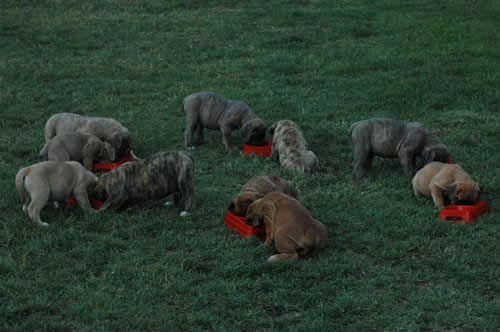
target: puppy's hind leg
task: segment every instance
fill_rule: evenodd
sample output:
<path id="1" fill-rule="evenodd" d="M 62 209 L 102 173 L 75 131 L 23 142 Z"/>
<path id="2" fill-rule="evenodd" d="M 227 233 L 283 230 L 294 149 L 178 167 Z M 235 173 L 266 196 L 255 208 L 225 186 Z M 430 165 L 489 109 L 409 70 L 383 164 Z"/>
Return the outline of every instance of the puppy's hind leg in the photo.
<path id="1" fill-rule="evenodd" d="M 297 252 L 292 252 L 294 253 L 282 253 L 271 256 L 268 259 L 268 261 L 277 261 L 281 260 L 294 259 L 294 260 L 298 259 L 299 255 Z"/>
<path id="2" fill-rule="evenodd" d="M 370 153 L 369 149 L 366 149 L 363 147 L 356 145 L 354 151 L 355 156 L 354 160 L 353 165 L 354 170 L 358 179 L 361 179 L 366 177 L 366 170 L 365 168 L 368 162 L 371 166 Z"/>
<path id="3" fill-rule="evenodd" d="M 193 149 L 195 148 L 193 142 L 193 134 L 195 130 L 197 125 L 197 121 L 187 114 L 187 121 L 185 131 L 185 145 L 186 149 Z"/>
<path id="4" fill-rule="evenodd" d="M 42 221 L 40 217 L 40 213 L 42 209 L 48 200 L 50 195 L 50 190 L 45 190 L 47 191 L 39 191 L 35 197 L 35 194 L 29 205 L 27 209 L 28 216 L 34 221 L 38 223 L 39 225 L 44 226 L 49 226 L 49 224 L 45 222 Z"/>

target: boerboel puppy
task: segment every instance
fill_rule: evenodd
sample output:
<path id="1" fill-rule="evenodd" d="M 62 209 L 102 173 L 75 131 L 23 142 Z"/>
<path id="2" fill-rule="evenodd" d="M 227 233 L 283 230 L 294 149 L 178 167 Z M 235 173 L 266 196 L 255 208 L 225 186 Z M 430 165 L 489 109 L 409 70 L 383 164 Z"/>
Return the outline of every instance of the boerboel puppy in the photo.
<path id="1" fill-rule="evenodd" d="M 82 163 L 87 170 L 92 172 L 93 162 L 109 163 L 112 162 L 116 159 L 116 155 L 114 147 L 107 142 L 103 142 L 100 138 L 91 134 L 86 134 L 75 132 L 64 132 L 50 139 L 41 150 L 39 154 L 39 161 L 44 161 L 51 160 L 63 162 L 66 161 L 77 161 Z"/>
<path id="2" fill-rule="evenodd" d="M 249 205 L 254 202 L 254 201 L 263 197 L 270 192 L 281 192 L 290 196 L 298 200 L 297 191 L 291 182 L 274 173 L 273 175 L 256 176 L 247 181 L 239 193 L 232 200 L 228 209 L 229 211 L 233 211 L 238 215 L 243 217 L 245 216 Z"/>
<path id="3" fill-rule="evenodd" d="M 422 123 L 416 122 L 405 122 L 389 118 L 374 118 L 371 119 L 359 121 L 351 125 L 348 132 L 351 140 L 354 146 L 354 160 L 353 167 L 358 178 L 360 179 L 365 177 L 367 171 L 372 167 L 372 161 L 374 156 L 387 157 L 399 157 L 401 163 L 406 176 L 413 177 L 416 170 L 416 157 L 420 156 L 423 166 L 433 161 L 447 162 L 449 155 L 447 147 L 428 129 Z"/>
<path id="4" fill-rule="evenodd" d="M 179 203 L 183 199 L 185 203 L 185 209 L 179 216 L 186 216 L 194 209 L 195 203 L 195 196 L 193 176 L 194 176 L 194 160 L 190 154 L 183 152 L 171 151 L 173 152 L 160 152 L 143 159 L 131 162 L 127 162 L 108 172 L 101 175 L 97 184 L 91 194 L 101 200 L 106 200 L 100 211 L 113 210 L 117 210 L 129 199 L 135 200 L 144 199 L 161 199 L 173 193 L 173 202 L 168 202 L 164 204 L 168 206 Z"/>
<path id="5" fill-rule="evenodd" d="M 481 191 L 480 185 L 472 180 L 470 176 L 466 173 L 460 165 L 437 162 L 431 162 L 417 172 L 412 181 L 414 193 L 417 198 L 423 197 L 432 197 L 435 204 L 439 209 L 444 208 L 444 204 L 443 193 L 448 196 L 451 203 L 466 204 L 471 204 L 477 200 Z"/>
<path id="6" fill-rule="evenodd" d="M 89 212 L 97 212 L 91 206 L 89 200 L 87 191 L 94 187 L 99 179 L 95 175 L 85 169 L 80 163 L 73 161 L 64 162 L 52 161 L 45 161 L 21 169 L 17 172 L 15 183 L 23 208 L 23 212 L 27 214 L 34 221 L 43 226 L 48 226 L 48 223 L 42 221 L 40 217 L 40 212 L 48 201 L 63 201 L 74 195 L 79 206 Z"/>
<path id="7" fill-rule="evenodd" d="M 204 142 L 203 129 L 220 130 L 222 134 L 222 141 L 227 150 L 234 149 L 231 140 L 231 131 L 238 129 L 245 143 L 252 145 L 256 145 L 261 146 L 265 144 L 266 127 L 263 121 L 259 119 L 250 107 L 246 103 L 227 99 L 213 92 L 197 92 L 186 96 L 183 102 L 182 108 L 186 115 L 187 124 L 185 130 L 185 145 L 187 149 L 194 149 L 193 138 L 194 132 L 197 131 L 197 143 L 200 144 Z"/>
<path id="8" fill-rule="evenodd" d="M 71 113 L 59 113 L 51 116 L 45 125 L 45 142 L 47 143 L 51 138 L 64 132 L 76 132 L 93 134 L 102 140 L 111 144 L 117 150 L 117 158 L 125 157 L 130 152 L 132 139 L 128 129 L 123 126 L 115 119 L 80 115 Z"/>
<path id="9" fill-rule="evenodd" d="M 277 192 L 272 192 L 252 203 L 248 208 L 246 216 L 246 223 L 252 225 L 256 226 L 264 222 L 266 230 L 266 239 L 264 244 L 269 245 L 273 239 L 275 244 L 280 254 L 274 255 L 267 259 L 270 261 L 289 259 L 296 259 L 300 256 L 304 256 L 309 255 L 318 249 L 324 248 L 326 241 L 327 231 L 325 226 L 320 222 L 312 218 L 312 217 L 299 201 L 287 195 Z"/>
<path id="10" fill-rule="evenodd" d="M 301 130 L 293 121 L 287 120 L 282 120 L 277 122 L 270 127 L 270 132 L 273 138 L 272 149 L 270 159 L 274 161 L 279 161 L 280 164 L 287 169 L 300 173 L 310 173 L 318 164 L 318 160 L 315 154 L 307 149 L 307 143 Z"/>

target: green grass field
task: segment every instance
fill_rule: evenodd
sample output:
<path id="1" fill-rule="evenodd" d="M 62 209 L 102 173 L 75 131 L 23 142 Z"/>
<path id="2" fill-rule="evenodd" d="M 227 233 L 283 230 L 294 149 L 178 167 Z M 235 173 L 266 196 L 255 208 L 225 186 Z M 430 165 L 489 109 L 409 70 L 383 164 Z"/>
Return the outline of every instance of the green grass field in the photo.
<path id="1" fill-rule="evenodd" d="M 0 331 L 333 331 L 500 331 L 500 171 L 500 60 L 500 3 L 496 1 L 441 0 L 241 1 L 150 1 L 2 0 L 0 8 Z M 311 175 L 290 174 L 271 161 L 224 150 L 219 131 L 206 131 L 211 142 L 191 152 L 195 160 L 196 211 L 186 218 L 178 217 L 181 207 L 163 207 L 163 201 L 150 201 L 131 211 L 90 215 L 75 207 L 58 210 L 48 203 L 41 215 L 51 226 L 42 229 L 24 215 L 13 183 L 18 169 L 37 162 L 37 155 L 44 143 L 43 126 L 52 113 L 66 112 L 115 118 L 132 131 L 134 152 L 141 157 L 164 150 L 184 150 L 182 99 L 189 93 L 205 90 L 248 103 L 269 126 L 279 119 L 293 119 L 302 129 L 310 147 L 318 156 L 321 167 Z M 491 213 L 470 224 L 445 224 L 431 200 L 417 201 L 397 159 L 376 158 L 369 179 L 358 181 L 352 169 L 353 152 L 346 132 L 353 121 L 379 116 L 422 122 L 448 146 L 452 156 L 484 188 L 482 199 L 489 201 Z M 223 217 L 231 199 L 251 176 L 278 173 L 296 184 L 300 199 L 313 216 L 328 227 L 327 247 L 312 257 L 292 262 L 269 263 L 265 260 L 277 251 L 254 238 L 244 239 L 223 224 Z M 233 138 L 243 145 L 236 132 Z"/>

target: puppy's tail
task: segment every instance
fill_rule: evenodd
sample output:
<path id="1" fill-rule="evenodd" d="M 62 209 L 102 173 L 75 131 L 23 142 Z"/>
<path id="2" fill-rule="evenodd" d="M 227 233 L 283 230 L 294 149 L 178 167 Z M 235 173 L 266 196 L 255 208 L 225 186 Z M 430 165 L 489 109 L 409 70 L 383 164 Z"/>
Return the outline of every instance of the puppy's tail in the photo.
<path id="1" fill-rule="evenodd" d="M 48 144 L 45 144 L 44 146 L 39 153 L 38 158 L 39 162 L 42 162 L 47 160 Z"/>
<path id="2" fill-rule="evenodd" d="M 15 181 L 15 185 L 19 195 L 21 203 L 24 205 L 27 199 L 27 195 L 28 195 L 24 187 L 24 183 L 25 177 L 29 174 L 30 170 L 29 168 L 23 168 L 17 173 Z"/>

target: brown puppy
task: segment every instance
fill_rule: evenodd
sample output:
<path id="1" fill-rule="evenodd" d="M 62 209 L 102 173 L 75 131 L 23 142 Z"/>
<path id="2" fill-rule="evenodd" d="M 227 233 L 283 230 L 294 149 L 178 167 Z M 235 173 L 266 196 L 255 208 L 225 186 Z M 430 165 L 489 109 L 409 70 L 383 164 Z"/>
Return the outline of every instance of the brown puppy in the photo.
<path id="1" fill-rule="evenodd" d="M 53 137 L 63 132 L 75 132 L 92 134 L 98 137 L 102 140 L 111 144 L 117 151 L 117 157 L 121 158 L 127 155 L 130 151 L 131 143 L 132 139 L 128 129 L 123 126 L 117 121 L 115 119 L 80 115 L 71 113 L 59 113 L 51 116 L 45 125 L 45 139 L 46 143 Z"/>
<path id="2" fill-rule="evenodd" d="M 444 208 L 443 192 L 447 195 L 452 203 L 456 203 L 463 204 L 475 202 L 478 198 L 481 190 L 479 184 L 473 181 L 470 176 L 466 173 L 460 165 L 437 162 L 431 162 L 417 172 L 412 181 L 413 188 L 415 196 L 419 198 L 423 196 L 427 197 L 432 196 L 434 202 L 438 209 Z"/>
<path id="3" fill-rule="evenodd" d="M 416 161 L 416 157 L 420 155 L 423 165 L 433 161 L 437 161 L 446 162 L 449 156 L 449 153 L 445 145 L 428 129 L 422 123 L 416 122 L 405 122 L 389 118 L 374 118 L 356 122 L 350 126 L 348 133 L 354 146 L 354 160 L 353 165 L 356 175 L 360 179 L 365 177 L 367 171 L 371 168 L 372 162 L 374 156 L 388 157 L 399 157 L 406 176 L 413 177 L 415 173 Z"/>
<path id="4" fill-rule="evenodd" d="M 274 124 L 270 128 L 270 132 L 273 137 L 272 150 L 270 157 L 274 161 L 279 161 L 280 164 L 287 169 L 301 173 L 307 173 L 312 171 L 318 164 L 318 160 L 315 154 L 307 149 L 307 143 L 301 130 L 293 121 L 287 120 L 281 120 Z"/>
<path id="5" fill-rule="evenodd" d="M 252 178 L 246 183 L 236 197 L 233 198 L 228 209 L 230 211 L 235 211 L 236 214 L 240 216 L 245 216 L 249 205 L 254 202 L 254 201 L 263 197 L 270 192 L 281 192 L 290 196 L 298 200 L 297 191 L 291 182 L 274 173 L 273 175 L 256 176 Z"/>
<path id="6" fill-rule="evenodd" d="M 325 226 L 320 222 L 313 219 L 306 209 L 302 205 L 299 201 L 282 193 L 274 192 L 268 194 L 261 199 L 257 200 L 250 205 L 247 211 L 246 220 L 247 224 L 256 226 L 264 222 L 266 229 L 266 239 L 264 244 L 269 245 L 273 239 L 276 247 L 280 253 L 272 256 L 267 259 L 271 261 L 289 259 L 296 259 L 300 256 L 309 255 L 317 249 L 321 249 L 325 247 L 327 231 Z"/>
<path id="7" fill-rule="evenodd" d="M 264 141 L 266 132 L 266 127 L 263 121 L 257 117 L 250 107 L 246 103 L 227 99 L 213 92 L 198 92 L 186 96 L 181 107 L 186 114 L 187 123 L 185 130 L 185 145 L 187 149 L 194 149 L 193 139 L 193 135 L 196 130 L 198 137 L 197 144 L 204 143 L 203 130 L 205 128 L 221 131 L 223 144 L 229 150 L 234 149 L 231 140 L 231 131 L 238 128 L 244 141 L 250 145 L 264 145 Z"/>
<path id="8" fill-rule="evenodd" d="M 115 161 L 115 149 L 108 143 L 91 134 L 84 134 L 76 132 L 64 132 L 50 139 L 43 147 L 39 154 L 39 161 L 53 160 L 62 162 L 71 160 L 81 162 L 87 170 L 92 172 L 92 168 L 94 161 L 105 163 L 109 163 Z"/>
<path id="9" fill-rule="evenodd" d="M 129 199 L 161 199 L 173 193 L 173 202 L 168 202 L 164 204 L 168 206 L 180 202 L 183 198 L 185 202 L 185 211 L 181 212 L 180 216 L 186 216 L 194 209 L 195 203 L 195 197 L 193 177 L 194 175 L 194 161 L 191 155 L 185 152 L 160 152 L 138 161 L 131 162 L 127 162 L 108 172 L 101 175 L 97 184 L 91 194 L 101 200 L 105 198 L 105 202 L 99 211 L 113 210 L 117 210 Z"/>
<path id="10" fill-rule="evenodd" d="M 21 169 L 17 172 L 15 183 L 23 208 L 23 212 L 27 213 L 31 219 L 43 226 L 49 226 L 40 219 L 40 212 L 48 201 L 62 201 L 74 195 L 80 207 L 90 212 L 97 212 L 91 206 L 86 192 L 95 186 L 98 180 L 96 176 L 87 170 L 80 164 L 74 161 L 65 162 L 49 161 L 45 161 Z"/>

